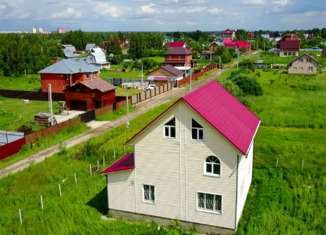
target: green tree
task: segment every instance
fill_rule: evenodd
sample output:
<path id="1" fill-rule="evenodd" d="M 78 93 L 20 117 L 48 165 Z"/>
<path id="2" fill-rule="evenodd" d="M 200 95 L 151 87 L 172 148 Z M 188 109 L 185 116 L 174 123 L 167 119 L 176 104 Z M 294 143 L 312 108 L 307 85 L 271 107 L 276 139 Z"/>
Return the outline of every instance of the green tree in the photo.
<path id="1" fill-rule="evenodd" d="M 112 39 L 108 41 L 107 46 L 107 53 L 108 55 L 112 53 L 115 55 L 121 55 L 122 53 L 122 51 L 120 47 L 120 43 L 119 43 L 118 39 L 115 38 L 114 40 Z"/>

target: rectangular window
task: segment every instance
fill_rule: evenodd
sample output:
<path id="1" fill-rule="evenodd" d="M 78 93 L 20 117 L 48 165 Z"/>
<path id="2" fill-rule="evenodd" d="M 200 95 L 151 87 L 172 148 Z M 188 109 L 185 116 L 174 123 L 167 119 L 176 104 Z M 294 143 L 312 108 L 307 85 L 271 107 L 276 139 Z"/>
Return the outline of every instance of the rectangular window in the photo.
<path id="1" fill-rule="evenodd" d="M 286 57 L 288 53 L 286 52 L 284 52 L 284 54 Z"/>
<path id="2" fill-rule="evenodd" d="M 169 56 L 169 60 L 171 60 L 171 56 Z"/>
<path id="3" fill-rule="evenodd" d="M 222 212 L 222 197 L 221 195 L 206 193 L 198 192 L 197 195 L 197 210 L 198 210 L 217 213 L 221 214 Z"/>
<path id="4" fill-rule="evenodd" d="M 299 70 L 303 70 L 303 67 L 300 67 Z"/>
<path id="5" fill-rule="evenodd" d="M 308 70 L 309 72 L 313 72 L 313 67 L 309 67 Z"/>
<path id="6" fill-rule="evenodd" d="M 86 73 L 86 79 L 89 79 L 89 73 Z"/>
<path id="7" fill-rule="evenodd" d="M 311 63 L 311 59 L 308 58 L 307 61 L 307 63 Z"/>
<path id="8" fill-rule="evenodd" d="M 299 63 L 303 63 L 303 59 L 299 59 Z"/>
<path id="9" fill-rule="evenodd" d="M 155 187 L 151 185 L 143 185 L 143 201 L 149 203 L 155 203 Z"/>
<path id="10" fill-rule="evenodd" d="M 204 130 L 204 128 L 197 122 L 193 119 L 192 120 L 192 139 L 195 140 L 203 140 Z"/>
<path id="11" fill-rule="evenodd" d="M 175 118 L 172 118 L 171 120 L 164 125 L 164 137 L 173 138 L 177 137 L 176 136 L 175 123 Z"/>
<path id="12" fill-rule="evenodd" d="M 93 75 L 93 79 L 94 79 L 98 78 L 96 77 L 96 73 L 94 71 Z"/>
<path id="13" fill-rule="evenodd" d="M 181 60 L 181 56 L 178 56 L 178 59 Z"/>

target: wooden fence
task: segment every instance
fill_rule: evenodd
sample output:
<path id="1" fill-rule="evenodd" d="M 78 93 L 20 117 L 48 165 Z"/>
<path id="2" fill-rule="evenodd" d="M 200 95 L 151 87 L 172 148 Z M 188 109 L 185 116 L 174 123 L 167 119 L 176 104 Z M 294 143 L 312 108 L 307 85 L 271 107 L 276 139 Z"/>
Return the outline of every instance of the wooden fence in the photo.
<path id="1" fill-rule="evenodd" d="M 205 73 L 217 68 L 217 64 L 213 64 L 215 65 L 211 65 L 204 68 L 200 71 L 192 75 L 191 80 L 192 81 L 199 78 L 199 77 L 204 76 Z M 186 84 L 190 82 L 190 76 L 188 76 L 184 78 L 183 79 L 178 81 L 177 85 L 180 86 Z"/>

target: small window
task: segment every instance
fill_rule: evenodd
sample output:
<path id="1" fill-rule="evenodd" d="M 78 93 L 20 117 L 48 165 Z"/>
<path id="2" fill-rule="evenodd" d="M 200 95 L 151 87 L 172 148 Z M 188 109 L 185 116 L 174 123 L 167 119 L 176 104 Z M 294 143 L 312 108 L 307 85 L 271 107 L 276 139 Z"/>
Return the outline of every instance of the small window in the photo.
<path id="1" fill-rule="evenodd" d="M 222 197 L 221 195 L 206 193 L 198 192 L 197 195 L 197 210 L 198 210 L 217 213 L 221 214 L 222 212 Z"/>
<path id="2" fill-rule="evenodd" d="M 172 118 L 171 120 L 164 125 L 164 137 L 173 138 L 177 137 L 176 136 L 175 123 L 175 118 Z"/>
<path id="3" fill-rule="evenodd" d="M 107 102 L 106 104 L 106 100 L 104 100 L 104 106 L 106 106 Z"/>
<path id="4" fill-rule="evenodd" d="M 181 56 L 178 56 L 178 59 L 181 60 Z"/>
<path id="5" fill-rule="evenodd" d="M 169 60 L 171 60 L 171 56 L 169 56 Z"/>
<path id="6" fill-rule="evenodd" d="M 86 79 L 89 79 L 89 73 L 86 73 Z"/>
<path id="7" fill-rule="evenodd" d="M 192 120 L 192 139 L 195 140 L 203 140 L 204 130 L 204 128 L 197 122 L 193 119 Z"/>
<path id="8" fill-rule="evenodd" d="M 96 79 L 97 77 L 95 71 L 93 74 L 93 79 Z"/>
<path id="9" fill-rule="evenodd" d="M 220 177 L 221 175 L 221 166 L 220 161 L 217 157 L 213 156 L 208 156 L 210 157 L 206 158 L 205 165 L 205 173 L 203 174 L 207 175 Z"/>
<path id="10" fill-rule="evenodd" d="M 309 67 L 308 70 L 309 72 L 313 72 L 313 67 Z"/>
<path id="11" fill-rule="evenodd" d="M 155 187 L 151 185 L 143 185 L 143 202 L 151 203 L 155 203 Z"/>
<path id="12" fill-rule="evenodd" d="M 303 70 L 303 67 L 300 67 L 299 70 Z"/>
<path id="13" fill-rule="evenodd" d="M 284 52 L 284 55 L 287 56 L 289 54 L 286 52 Z"/>
<path id="14" fill-rule="evenodd" d="M 297 67 L 293 67 L 293 70 L 297 70 Z"/>
<path id="15" fill-rule="evenodd" d="M 303 59 L 299 59 L 299 63 L 303 63 Z"/>
<path id="16" fill-rule="evenodd" d="M 308 58 L 307 61 L 307 63 L 311 63 L 311 59 Z"/>

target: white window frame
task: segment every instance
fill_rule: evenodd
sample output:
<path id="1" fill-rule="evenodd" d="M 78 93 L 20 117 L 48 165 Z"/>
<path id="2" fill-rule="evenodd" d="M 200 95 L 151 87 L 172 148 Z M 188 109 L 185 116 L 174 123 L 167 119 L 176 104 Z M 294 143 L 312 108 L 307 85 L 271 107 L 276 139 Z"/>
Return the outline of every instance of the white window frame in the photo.
<path id="1" fill-rule="evenodd" d="M 94 79 L 98 78 L 96 76 L 96 72 L 93 72 L 93 79 Z"/>
<path id="2" fill-rule="evenodd" d="M 205 157 L 204 161 L 203 170 L 205 176 L 215 177 L 218 178 L 222 178 L 222 166 L 220 158 L 219 158 L 216 156 L 211 155 L 206 157 Z M 220 170 L 220 174 L 216 174 L 208 172 L 207 173 L 207 168 L 206 161 L 208 157 L 215 157 L 219 160 L 220 164 L 219 162 Z M 210 164 L 212 165 L 212 171 L 214 171 L 214 164 Z M 218 165 L 217 163 L 216 165 Z"/>
<path id="3" fill-rule="evenodd" d="M 200 126 L 199 122 L 197 122 L 193 117 L 191 120 L 191 132 L 190 134 L 191 140 L 204 141 L 205 132 L 203 127 L 201 128 L 193 127 L 192 124 L 192 120 L 196 121 Z M 197 139 L 193 139 L 192 133 L 193 129 L 196 129 L 197 131 Z M 203 132 L 203 139 L 199 139 L 199 130 L 202 130 Z"/>
<path id="4" fill-rule="evenodd" d="M 163 127 L 163 137 L 165 138 L 172 139 L 176 139 L 177 132 L 176 129 L 176 121 L 175 117 L 173 117 L 167 120 L 169 121 L 165 122 L 167 123 L 173 119 L 175 119 L 175 126 L 171 126 L 164 124 Z M 171 137 L 171 128 L 175 128 L 175 137 Z M 165 128 L 169 128 L 169 136 L 166 136 L 165 133 Z"/>
<path id="5" fill-rule="evenodd" d="M 150 204 L 155 204 L 156 200 L 156 190 L 155 185 L 149 184 L 142 184 L 142 202 Z M 145 193 L 144 186 L 149 186 L 149 190 L 152 187 L 154 187 L 154 200 L 146 200 L 145 197 Z M 149 194 L 150 196 L 151 198 L 151 190 Z"/>
<path id="6" fill-rule="evenodd" d="M 308 72 L 313 72 L 313 67 L 311 66 L 309 67 L 308 68 Z M 311 69 L 311 70 L 310 71 L 310 69 Z"/>
<path id="7" fill-rule="evenodd" d="M 289 54 L 286 52 L 284 52 L 284 56 L 287 56 Z"/>
<path id="8" fill-rule="evenodd" d="M 181 60 L 181 56 L 178 56 L 178 59 Z"/>
<path id="9" fill-rule="evenodd" d="M 90 74 L 88 73 L 86 73 L 86 79 L 89 80 L 90 78 Z"/>
<path id="10" fill-rule="evenodd" d="M 222 194 L 216 193 L 207 192 L 201 191 L 196 191 L 196 211 L 204 212 L 209 213 L 221 215 L 223 214 L 223 198 Z M 216 196 L 220 196 L 221 198 L 221 210 L 220 212 L 218 211 L 204 209 L 199 207 L 198 202 L 199 204 L 199 193 L 204 193 L 206 198 L 206 194 L 210 194 Z M 213 209 L 215 206 L 216 205 L 213 205 Z M 214 201 L 215 203 L 215 200 Z"/>
<path id="11" fill-rule="evenodd" d="M 171 56 L 169 56 L 169 60 L 171 60 Z"/>

